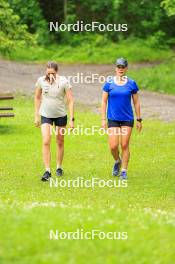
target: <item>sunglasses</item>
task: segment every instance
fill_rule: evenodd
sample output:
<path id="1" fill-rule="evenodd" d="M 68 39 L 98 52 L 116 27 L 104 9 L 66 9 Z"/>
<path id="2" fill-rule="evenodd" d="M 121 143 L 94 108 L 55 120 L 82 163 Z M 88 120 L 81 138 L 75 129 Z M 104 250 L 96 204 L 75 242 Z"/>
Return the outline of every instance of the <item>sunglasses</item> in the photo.
<path id="1" fill-rule="evenodd" d="M 117 65 L 117 68 L 120 69 L 125 69 L 126 67 L 122 65 Z"/>

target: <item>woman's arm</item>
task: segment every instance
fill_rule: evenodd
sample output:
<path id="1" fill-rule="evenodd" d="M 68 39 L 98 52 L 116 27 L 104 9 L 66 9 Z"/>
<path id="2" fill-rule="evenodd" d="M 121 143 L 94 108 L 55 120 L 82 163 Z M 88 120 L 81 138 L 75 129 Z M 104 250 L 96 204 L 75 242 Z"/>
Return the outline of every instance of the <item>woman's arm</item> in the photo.
<path id="1" fill-rule="evenodd" d="M 137 119 L 141 119 L 141 115 L 140 104 L 138 93 L 136 93 L 132 95 L 134 107 L 135 109 L 136 117 Z M 139 132 L 141 131 L 142 127 L 142 123 L 139 121 L 138 120 L 136 126 Z"/>
<path id="2" fill-rule="evenodd" d="M 68 103 L 70 116 L 70 127 L 73 128 L 74 128 L 74 120 L 73 122 L 74 114 L 74 103 L 72 91 L 73 90 L 69 89 L 66 91 L 66 95 Z"/>
<path id="3" fill-rule="evenodd" d="M 106 128 L 106 113 L 107 103 L 108 97 L 108 93 L 103 91 L 102 98 L 101 112 L 102 126 L 104 128 Z"/>
<path id="4" fill-rule="evenodd" d="M 34 101 L 35 109 L 35 126 L 38 127 L 40 126 L 40 122 L 39 109 L 41 104 L 41 100 L 42 90 L 40 88 L 36 88 L 35 93 Z"/>

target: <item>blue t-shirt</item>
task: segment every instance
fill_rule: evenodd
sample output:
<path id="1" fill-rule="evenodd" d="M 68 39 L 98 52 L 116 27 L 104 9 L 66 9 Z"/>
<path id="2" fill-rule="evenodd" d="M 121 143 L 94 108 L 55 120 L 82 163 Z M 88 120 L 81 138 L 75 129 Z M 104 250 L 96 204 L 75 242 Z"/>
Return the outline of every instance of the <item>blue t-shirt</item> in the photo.
<path id="1" fill-rule="evenodd" d="M 108 119 L 116 121 L 130 121 L 134 120 L 134 117 L 131 103 L 131 99 L 132 95 L 138 92 L 138 87 L 135 81 L 131 79 L 128 78 L 126 84 L 122 85 L 117 85 L 114 80 L 115 79 L 112 79 L 106 82 L 103 87 L 103 91 L 107 92 L 108 94 L 108 98 L 107 117 Z"/>

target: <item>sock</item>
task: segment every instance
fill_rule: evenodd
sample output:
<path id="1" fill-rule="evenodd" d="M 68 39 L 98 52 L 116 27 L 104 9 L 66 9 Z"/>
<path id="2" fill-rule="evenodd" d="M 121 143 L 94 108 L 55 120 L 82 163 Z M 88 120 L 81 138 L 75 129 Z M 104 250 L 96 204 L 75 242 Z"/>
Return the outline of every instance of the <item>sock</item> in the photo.
<path id="1" fill-rule="evenodd" d="M 115 163 L 119 163 L 120 161 L 120 159 L 116 160 L 115 159 Z"/>
<path id="2" fill-rule="evenodd" d="M 128 170 L 123 168 L 122 167 L 121 171 L 126 172 Z"/>
<path id="3" fill-rule="evenodd" d="M 59 165 L 57 165 L 57 170 L 58 168 L 62 169 L 63 168 Z"/>
<path id="4" fill-rule="evenodd" d="M 46 172 L 47 170 L 50 174 L 50 168 L 46 168 Z"/>

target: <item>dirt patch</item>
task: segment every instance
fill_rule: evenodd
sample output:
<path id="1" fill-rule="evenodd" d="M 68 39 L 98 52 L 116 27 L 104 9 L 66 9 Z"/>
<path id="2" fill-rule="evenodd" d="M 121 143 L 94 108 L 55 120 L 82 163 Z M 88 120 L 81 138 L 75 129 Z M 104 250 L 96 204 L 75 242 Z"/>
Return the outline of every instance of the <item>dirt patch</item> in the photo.
<path id="1" fill-rule="evenodd" d="M 88 80 L 89 84 L 84 82 L 73 84 L 73 89 L 75 100 L 79 103 L 83 104 L 87 106 L 91 106 L 95 111 L 99 112 L 99 108 L 101 97 L 102 89 L 101 91 L 102 84 L 99 84 L 98 80 L 96 79 L 93 84 L 89 83 L 93 80 L 91 78 L 92 74 L 95 74 L 96 78 L 99 76 L 104 76 L 106 77 L 113 74 L 114 69 L 112 65 L 94 65 L 74 64 L 72 65 L 60 64 L 60 74 L 67 76 L 78 76 L 78 74 L 83 77 L 84 76 L 89 76 Z M 28 95 L 34 94 L 34 86 L 36 81 L 39 76 L 44 75 L 45 65 L 41 64 L 29 64 L 13 62 L 4 60 L 0 60 L 0 92 L 5 93 L 10 92 L 23 94 Z M 167 95 L 145 91 L 140 91 L 140 97 L 142 108 L 143 118 L 149 118 L 160 119 L 166 121 L 171 121 L 175 120 L 175 96 Z M 142 64 L 134 64 L 129 67 L 134 68 L 142 67 Z"/>

